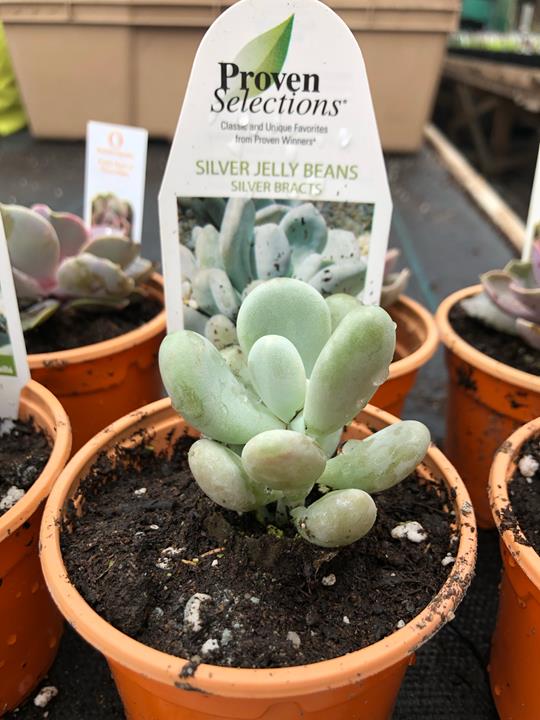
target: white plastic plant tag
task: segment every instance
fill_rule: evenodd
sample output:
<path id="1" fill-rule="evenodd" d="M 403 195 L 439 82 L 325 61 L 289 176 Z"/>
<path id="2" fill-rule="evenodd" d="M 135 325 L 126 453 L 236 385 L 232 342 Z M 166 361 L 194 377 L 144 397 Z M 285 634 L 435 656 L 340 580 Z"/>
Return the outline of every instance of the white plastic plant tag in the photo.
<path id="1" fill-rule="evenodd" d="M 0 215 L 0 418 L 18 418 L 20 392 L 30 379 L 30 374 L 14 285 L 5 232 L 1 214 Z"/>
<path id="2" fill-rule="evenodd" d="M 142 235 L 148 132 L 144 129 L 92 121 L 87 126 L 84 207 L 85 222 L 91 226 L 105 226 L 117 228 L 134 241 L 140 244 Z"/>
<path id="3" fill-rule="evenodd" d="M 533 245 L 536 240 L 540 239 L 540 147 L 539 150 L 535 175 L 532 191 L 525 236 L 525 241 L 522 255 L 522 259 L 526 261 L 530 260 L 532 252 Z"/>
<path id="4" fill-rule="evenodd" d="M 207 32 L 197 52 L 159 197 L 159 213 L 169 332 L 183 328 L 180 245 L 192 242 L 190 225 L 194 209 L 219 231 L 223 203 L 233 198 L 252 198 L 259 213 L 256 222 L 279 223 L 280 206 L 311 203 L 325 218 L 328 228 L 352 231 L 368 260 L 363 292 L 363 302 L 379 302 L 392 208 L 386 172 L 364 63 L 358 44 L 345 24 L 328 6 L 317 0 L 240 0 L 221 15 Z M 274 214 L 263 206 L 271 203 L 278 206 Z"/>

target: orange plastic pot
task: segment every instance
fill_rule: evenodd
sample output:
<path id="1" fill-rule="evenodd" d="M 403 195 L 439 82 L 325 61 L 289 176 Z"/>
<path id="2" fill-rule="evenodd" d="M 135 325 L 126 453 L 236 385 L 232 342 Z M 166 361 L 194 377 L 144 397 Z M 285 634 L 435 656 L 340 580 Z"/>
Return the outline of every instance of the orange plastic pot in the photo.
<path id="1" fill-rule="evenodd" d="M 51 438 L 52 450 L 48 462 L 38 479 L 24 496 L 8 511 L 0 517 L 0 716 L 18 706 L 47 672 L 56 654 L 63 625 L 63 620 L 47 590 L 40 566 L 38 550 L 39 531 L 45 500 L 70 455 L 71 435 L 68 418 L 61 405 L 48 390 L 31 380 L 21 393 L 19 418 L 32 421 Z"/>
<path id="2" fill-rule="evenodd" d="M 446 347 L 446 360 L 448 371 L 448 386 L 445 452 L 456 467 L 467 487 L 473 502 L 479 526 L 485 528 L 494 527 L 488 499 L 487 486 L 490 468 L 496 450 L 511 433 L 525 423 L 540 415 L 540 377 L 520 371 L 488 357 L 464 341 L 451 327 L 448 317 L 450 310 L 463 299 L 479 293 L 483 286 L 477 285 L 458 291 L 444 300 L 437 311 L 436 320 L 442 341 Z"/>
<path id="3" fill-rule="evenodd" d="M 162 384 L 156 359 L 160 344 L 165 334 L 165 313 L 163 309 L 155 318 L 136 329 L 110 340 L 65 351 L 29 355 L 29 361 L 32 377 L 49 389 L 60 401 L 69 415 L 73 436 L 73 452 L 80 448 L 86 441 L 113 421 L 138 408 L 162 397 Z M 148 284 L 149 294 L 163 302 L 163 279 L 155 273 Z"/>
<path id="4" fill-rule="evenodd" d="M 508 521 L 515 518 L 509 498 L 508 486 L 512 479 L 522 446 L 530 438 L 540 434 L 540 417 L 519 428 L 501 447 L 494 458 L 489 481 L 489 498 L 494 520 L 501 535 L 501 550 L 503 561 L 503 568 L 497 624 L 493 638 L 489 671 L 493 695 L 501 720 L 538 720 L 540 716 L 540 695 L 538 691 L 540 672 L 540 556 L 529 546 L 517 523 L 517 530 L 508 529 Z"/>
<path id="5" fill-rule="evenodd" d="M 429 606 L 403 628 L 372 646 L 332 660 L 293 668 L 245 670 L 201 664 L 193 677 L 184 677 L 181 671 L 187 661 L 149 648 L 115 629 L 89 607 L 68 578 L 60 550 L 61 521 L 70 500 L 80 503 L 79 483 L 101 451 L 111 451 L 118 443 L 142 441 L 132 435 L 143 430 L 151 434 L 153 447 L 163 448 L 185 430 L 185 424 L 171 408 L 170 401 L 165 399 L 117 421 L 84 446 L 72 459 L 57 483 L 47 505 L 41 535 L 43 568 L 49 588 L 61 611 L 81 635 L 107 658 L 124 704 L 128 720 L 322 720 L 386 719 L 390 717 L 403 676 L 417 649 L 452 617 L 471 580 L 476 556 L 475 520 L 467 492 L 453 468 L 438 449 L 430 448 L 423 471 L 426 481 L 433 478 L 442 479 L 452 494 L 457 526 L 461 531 L 457 558 L 446 582 Z M 393 416 L 368 406 L 363 414 L 363 424 L 352 424 L 348 436 L 364 437 L 370 433 L 367 427 L 381 428 L 397 420 Z"/>
<path id="6" fill-rule="evenodd" d="M 372 401 L 373 405 L 399 417 L 401 413 L 407 396 L 414 384 L 419 369 L 429 361 L 436 351 L 439 341 L 437 329 L 434 318 L 423 306 L 403 294 L 388 310 L 397 325 L 396 352 L 399 359 L 393 362 L 390 367 L 389 378 L 377 391 Z"/>

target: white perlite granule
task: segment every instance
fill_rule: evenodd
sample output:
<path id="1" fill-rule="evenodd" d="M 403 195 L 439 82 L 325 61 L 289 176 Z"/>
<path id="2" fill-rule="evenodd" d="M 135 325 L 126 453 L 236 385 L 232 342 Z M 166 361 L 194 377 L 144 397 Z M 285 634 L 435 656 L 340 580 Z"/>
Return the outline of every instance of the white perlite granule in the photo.
<path id="1" fill-rule="evenodd" d="M 401 523 L 391 530 L 391 535 L 393 539 L 400 539 L 405 538 L 411 542 L 418 543 L 425 541 L 427 538 L 427 533 L 421 525 L 421 524 L 416 521 L 410 521 L 408 522 Z"/>
<path id="2" fill-rule="evenodd" d="M 322 581 L 321 581 L 323 585 L 329 587 L 335 585 L 336 581 L 336 577 L 335 574 L 330 574 L 322 578 Z"/>
<path id="3" fill-rule="evenodd" d="M 455 557 L 450 554 L 447 554 L 440 563 L 445 567 L 455 562 Z"/>
<path id="4" fill-rule="evenodd" d="M 0 421 L 0 437 L 9 434 L 15 427 L 15 422 L 11 419 L 7 418 Z"/>
<path id="5" fill-rule="evenodd" d="M 532 478 L 535 474 L 539 467 L 539 463 L 535 458 L 530 455 L 524 455 L 521 459 L 518 466 L 520 472 L 523 477 L 528 478 Z"/>
<path id="6" fill-rule="evenodd" d="M 58 695 L 58 689 L 54 686 L 46 686 L 41 689 L 34 699 L 34 704 L 36 707 L 45 708 L 49 703 L 52 699 Z"/>
<path id="7" fill-rule="evenodd" d="M 11 486 L 6 493 L 0 500 L 0 510 L 6 511 L 12 508 L 15 504 L 18 501 L 24 496 L 25 492 L 23 489 L 18 488 L 14 486 Z"/>
<path id="8" fill-rule="evenodd" d="M 185 606 L 184 613 L 184 624 L 190 629 L 195 632 L 201 631 L 203 625 L 201 618 L 201 606 L 203 603 L 213 601 L 212 597 L 203 593 L 196 593 L 190 597 Z"/>
<path id="9" fill-rule="evenodd" d="M 219 650 L 219 644 L 217 640 L 212 638 L 207 640 L 201 647 L 201 655 L 207 655 L 218 650 Z"/>
<path id="10" fill-rule="evenodd" d="M 301 644 L 301 640 L 299 634 L 293 631 L 289 631 L 287 634 L 287 640 L 292 644 L 295 649 L 299 648 Z"/>

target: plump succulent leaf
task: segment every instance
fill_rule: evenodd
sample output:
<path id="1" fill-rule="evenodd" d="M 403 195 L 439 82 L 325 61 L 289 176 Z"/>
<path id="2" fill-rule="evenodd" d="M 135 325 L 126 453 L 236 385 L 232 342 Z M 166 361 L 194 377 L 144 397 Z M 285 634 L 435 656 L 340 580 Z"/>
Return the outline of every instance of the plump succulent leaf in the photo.
<path id="1" fill-rule="evenodd" d="M 283 424 L 237 379 L 218 350 L 205 338 L 193 332 L 185 331 L 171 334 L 164 339 L 159 352 L 159 364 L 163 382 L 175 408 L 191 425 L 207 436 L 226 444 L 242 445 L 259 433 L 269 430 L 283 428 Z"/>
<path id="2" fill-rule="evenodd" d="M 146 258 L 136 257 L 124 270 L 125 275 L 134 281 L 135 285 L 139 285 L 150 278 L 154 270 L 154 266 L 152 262 Z"/>
<path id="3" fill-rule="evenodd" d="M 342 453 L 329 460 L 319 482 L 324 485 L 336 489 L 355 488 L 363 490 L 371 494 L 383 491 L 395 485 L 411 474 L 425 456 L 430 444 L 430 432 L 422 423 L 415 421 L 403 421 L 389 426 L 363 440 L 350 440 L 344 446 Z"/>
<path id="4" fill-rule="evenodd" d="M 254 236 L 253 255 L 253 273 L 256 278 L 263 280 L 267 280 L 274 277 L 281 277 L 286 276 L 289 272 L 291 254 L 291 250 L 286 236 L 282 229 L 277 225 L 271 224 L 264 224 L 255 228 Z"/>
<path id="5" fill-rule="evenodd" d="M 135 259 L 139 252 L 139 246 L 131 240 L 123 235 L 117 233 L 108 228 L 109 232 L 102 234 L 95 234 L 84 247 L 84 253 L 88 253 L 101 258 L 107 259 L 123 269 L 129 266 Z"/>
<path id="6" fill-rule="evenodd" d="M 218 350 L 221 350 L 237 343 L 237 336 L 235 324 L 227 316 L 220 314 L 216 314 L 210 318 L 206 324 L 204 332 L 206 338 L 215 345 Z"/>
<path id="7" fill-rule="evenodd" d="M 72 213 L 62 212 L 54 212 L 47 205 L 40 204 L 32 206 L 31 210 L 35 211 L 47 220 L 53 227 L 57 235 L 60 245 L 60 260 L 78 254 L 89 239 L 89 233 L 82 219 Z"/>
<path id="8" fill-rule="evenodd" d="M 290 512 L 299 534 L 313 544 L 329 548 L 345 546 L 357 541 L 369 532 L 375 522 L 377 513 L 376 507 L 371 496 L 361 490 L 353 489 L 347 489 L 328 493 L 307 508 L 301 507 L 295 508 Z"/>
<path id="9" fill-rule="evenodd" d="M 0 211 L 4 225 L 11 264 L 22 273 L 34 278 L 44 289 L 53 283 L 60 258 L 60 245 L 56 232 L 50 223 L 39 214 L 25 207 L 14 205 L 0 205 Z"/>
<path id="10" fill-rule="evenodd" d="M 245 446 L 242 452 L 243 465 L 250 478 L 256 483 L 264 487 L 283 492 L 286 496 L 299 494 L 305 497 L 323 472 L 326 464 L 326 456 L 314 440 L 301 433 L 283 429 L 264 432 L 252 438 Z"/>
<path id="11" fill-rule="evenodd" d="M 280 225 L 288 238 L 292 251 L 292 260 L 294 268 L 301 263 L 303 258 L 312 253 L 321 253 L 326 244 L 328 233 L 326 223 L 320 212 L 310 202 L 305 204 L 292 208 L 283 219 Z"/>
<path id="12" fill-rule="evenodd" d="M 190 330 L 198 333 L 205 336 L 205 331 L 206 325 L 209 319 L 208 317 L 197 310 L 186 304 L 183 309 L 184 326 L 186 330 Z"/>
<path id="13" fill-rule="evenodd" d="M 290 210 L 289 206 L 279 203 L 271 203 L 256 210 L 255 221 L 255 225 L 263 225 L 268 223 L 279 224 L 284 217 Z"/>
<path id="14" fill-rule="evenodd" d="M 258 339 L 251 348 L 248 358 L 248 366 L 253 384 L 262 400 L 273 413 L 284 422 L 288 423 L 304 405 L 306 386 L 306 376 L 302 359 L 295 346 L 286 337 L 275 335 L 267 335 Z"/>
<path id="15" fill-rule="evenodd" d="M 255 392 L 252 381 L 251 375 L 249 371 L 247 360 L 239 345 L 233 344 L 221 350 L 221 354 L 229 368 L 245 387 Z"/>
<path id="16" fill-rule="evenodd" d="M 332 331 L 333 333 L 345 316 L 350 312 L 358 308 L 361 304 L 357 298 L 345 293 L 336 293 L 325 298 L 326 302 L 330 310 L 332 323 Z"/>
<path id="17" fill-rule="evenodd" d="M 21 323 L 23 332 L 26 332 L 35 328 L 43 323 L 51 317 L 58 309 L 60 305 L 59 301 L 51 299 L 47 299 L 32 305 L 27 309 L 20 312 Z"/>
<path id="18" fill-rule="evenodd" d="M 220 238 L 220 250 L 225 270 L 236 290 L 241 292 L 251 280 L 250 262 L 251 248 L 255 218 L 255 208 L 253 203 L 250 199 L 242 198 L 231 198 L 227 204 L 221 225 Z"/>
<path id="19" fill-rule="evenodd" d="M 196 276 L 198 271 L 197 261 L 191 250 L 184 245 L 180 245 L 180 252 L 181 274 L 183 279 L 186 279 L 192 282 Z"/>
<path id="20" fill-rule="evenodd" d="M 322 254 L 323 259 L 335 264 L 346 261 L 357 260 L 361 258 L 361 250 L 356 236 L 350 231 L 339 229 L 332 229 L 328 231 L 328 238 Z"/>
<path id="21" fill-rule="evenodd" d="M 26 301 L 38 299 L 44 295 L 44 290 L 38 281 L 22 272 L 15 267 L 12 267 L 12 272 L 16 294 L 19 299 Z"/>
<path id="22" fill-rule="evenodd" d="M 395 346 L 395 323 L 383 309 L 373 306 L 360 306 L 344 317 L 319 355 L 309 381 L 306 397 L 304 416 L 308 434 L 325 435 L 336 431 L 355 417 L 367 404 L 377 389 L 387 377 Z"/>
<path id="23" fill-rule="evenodd" d="M 481 278 L 484 289 L 492 301 L 503 311 L 515 318 L 522 318 L 536 323 L 540 322 L 540 288 L 528 288 L 520 286 L 512 276 L 507 271 L 491 271 L 482 275 Z"/>
<path id="24" fill-rule="evenodd" d="M 224 266 L 220 248 L 220 236 L 219 232 L 214 226 L 209 224 L 203 227 L 196 226 L 193 230 L 193 236 L 195 248 L 195 255 L 199 268 L 213 268 L 224 269 Z"/>
<path id="25" fill-rule="evenodd" d="M 364 287 L 367 269 L 367 265 L 364 259 L 361 258 L 357 260 L 349 260 L 327 266 L 317 272 L 309 281 L 312 286 L 324 296 L 334 293 L 346 293 L 354 296 L 361 292 Z"/>
<path id="26" fill-rule="evenodd" d="M 59 267 L 57 275 L 59 295 L 72 298 L 82 297 L 119 299 L 128 297 L 134 290 L 134 281 L 125 275 L 119 266 L 107 259 L 84 253 L 75 257 L 64 260 Z"/>
<path id="27" fill-rule="evenodd" d="M 262 500 L 263 492 L 256 493 L 243 467 L 240 457 L 230 449 L 212 440 L 206 439 L 200 439 L 191 446 L 188 456 L 188 460 L 191 471 L 197 483 L 203 492 L 214 502 L 224 508 L 238 512 L 246 512 L 255 510 L 263 504 Z M 267 502 L 271 502 L 272 496 L 267 492 Z"/>
<path id="28" fill-rule="evenodd" d="M 200 310 L 210 315 L 221 314 L 231 319 L 236 316 L 238 309 L 238 296 L 229 279 L 228 275 L 222 270 L 215 268 L 204 269 L 197 273 L 193 281 L 192 289 L 193 297 L 197 304 Z"/>
<path id="29" fill-rule="evenodd" d="M 248 354 L 255 342 L 265 335 L 280 335 L 291 341 L 301 355 L 308 378 L 319 354 L 330 336 L 331 330 L 330 310 L 321 295 L 308 285 L 299 281 L 287 278 L 275 278 L 256 287 L 246 298 L 242 304 L 237 319 L 237 331 L 240 345 L 244 353 Z"/>

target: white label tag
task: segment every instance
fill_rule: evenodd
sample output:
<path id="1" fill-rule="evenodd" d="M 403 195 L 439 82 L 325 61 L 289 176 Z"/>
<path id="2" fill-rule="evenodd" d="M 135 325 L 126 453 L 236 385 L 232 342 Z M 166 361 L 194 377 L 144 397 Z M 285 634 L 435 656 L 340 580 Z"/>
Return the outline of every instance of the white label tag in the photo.
<path id="1" fill-rule="evenodd" d="M 137 243 L 141 243 L 144 203 L 148 131 L 144 129 L 91 121 L 87 124 L 84 214 L 85 222 L 91 226 L 109 226 L 116 227 Z"/>
<path id="2" fill-rule="evenodd" d="M 0 215 L 0 418 L 17 418 L 19 413 L 19 399 L 21 390 L 30 379 L 26 350 L 13 279 L 5 232 L 1 214 Z"/>
<path id="3" fill-rule="evenodd" d="M 370 249 L 363 299 L 371 304 L 379 302 L 392 210 L 390 192 L 364 63 L 358 44 L 345 24 L 328 6 L 317 0 L 241 0 L 220 16 L 205 35 L 196 56 L 159 197 L 159 212 L 169 332 L 182 327 L 178 198 L 227 198 L 242 197 L 322 203 L 360 203 L 368 206 L 369 225 L 361 230 Z M 350 206 L 342 206 L 339 223 L 328 227 L 346 228 Z"/>
<path id="4" fill-rule="evenodd" d="M 531 198 L 527 223 L 526 228 L 525 241 L 522 256 L 523 260 L 529 260 L 531 257 L 533 244 L 536 239 L 540 239 L 540 147 L 537 162 Z"/>

